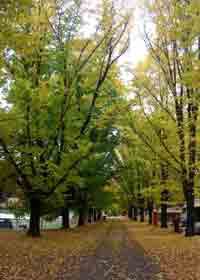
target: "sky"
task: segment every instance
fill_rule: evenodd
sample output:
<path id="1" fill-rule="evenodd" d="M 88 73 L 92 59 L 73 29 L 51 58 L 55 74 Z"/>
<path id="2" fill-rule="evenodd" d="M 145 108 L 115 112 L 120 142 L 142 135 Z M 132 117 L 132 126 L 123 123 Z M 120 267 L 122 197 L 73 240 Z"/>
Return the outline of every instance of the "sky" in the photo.
<path id="1" fill-rule="evenodd" d="M 115 3 L 119 4 L 119 6 L 130 11 L 132 11 L 133 15 L 133 19 L 132 20 L 133 22 L 130 37 L 131 37 L 129 49 L 127 50 L 126 54 L 121 57 L 119 63 L 122 69 L 122 79 L 126 82 L 127 80 L 127 82 L 131 79 L 131 75 L 127 72 L 127 67 L 128 69 L 132 69 L 141 61 L 142 61 L 147 53 L 147 50 L 143 39 L 142 31 L 143 33 L 144 24 L 145 20 L 144 13 L 141 7 L 141 0 L 114 0 Z M 90 10 L 94 10 L 95 12 L 96 7 L 101 0 L 85 0 L 86 6 L 90 7 Z M 87 29 L 88 33 L 90 29 L 94 24 L 94 22 L 92 22 L 92 18 L 88 19 L 87 17 L 86 21 L 88 21 L 88 31 Z"/>
<path id="2" fill-rule="evenodd" d="M 127 51 L 125 55 L 121 58 L 120 63 L 122 65 L 128 65 L 128 68 L 132 69 L 140 62 L 144 59 L 147 53 L 147 49 L 145 43 L 143 39 L 144 19 L 144 17 L 143 12 L 139 6 L 138 1 L 131 1 L 136 3 L 133 4 L 134 9 L 133 14 L 134 12 L 133 23 L 133 28 L 132 28 L 130 36 L 131 36 L 129 49 Z M 125 72 L 125 77 L 123 74 L 123 78 L 126 82 L 127 81 L 131 78 L 128 74 L 126 70 Z"/>
<path id="3" fill-rule="evenodd" d="M 123 0 L 123 4 L 126 8 L 133 9 L 133 26 L 131 32 L 131 38 L 129 50 L 128 50 L 123 59 L 129 63 L 135 65 L 144 58 L 147 52 L 142 33 L 143 32 L 144 22 L 144 15 L 143 11 L 140 6 L 141 1 L 139 0 Z"/>

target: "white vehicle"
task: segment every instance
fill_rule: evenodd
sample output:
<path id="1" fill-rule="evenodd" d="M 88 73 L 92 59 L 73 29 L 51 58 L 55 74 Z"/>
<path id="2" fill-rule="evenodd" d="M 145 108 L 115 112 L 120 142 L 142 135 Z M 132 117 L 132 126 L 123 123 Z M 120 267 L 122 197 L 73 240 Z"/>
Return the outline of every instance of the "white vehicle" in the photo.
<path id="1" fill-rule="evenodd" d="M 13 222 L 12 222 L 14 218 L 14 215 L 12 214 L 4 213 L 0 213 L 0 229 L 12 229 L 13 227 Z"/>
<path id="2" fill-rule="evenodd" d="M 0 229 L 9 229 L 20 230 L 24 230 L 28 228 L 29 221 L 29 217 L 27 216 L 25 216 L 21 218 L 16 218 L 14 214 L 4 210 L 4 212 L 0 212 Z"/>

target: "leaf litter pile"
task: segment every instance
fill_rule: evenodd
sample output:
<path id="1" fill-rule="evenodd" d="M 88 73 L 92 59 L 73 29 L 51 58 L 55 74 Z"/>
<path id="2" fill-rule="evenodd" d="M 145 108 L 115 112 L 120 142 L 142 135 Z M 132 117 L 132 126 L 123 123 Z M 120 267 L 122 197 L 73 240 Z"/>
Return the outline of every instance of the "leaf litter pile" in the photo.
<path id="1" fill-rule="evenodd" d="M 128 222 L 127 225 L 129 234 L 129 238 L 135 242 L 136 241 L 143 247 L 147 255 L 152 256 L 156 262 L 160 265 L 161 270 L 160 279 L 169 280 L 200 280 L 200 236 L 196 236 L 191 238 L 185 238 L 183 234 L 177 234 L 173 233 L 171 229 L 166 229 L 164 230 L 157 227 L 150 226 L 145 224 Z"/>
<path id="2" fill-rule="evenodd" d="M 77 274 L 79 270 L 79 264 L 81 256 L 93 254 L 101 239 L 106 233 L 108 225 L 104 223 L 94 225 L 90 225 L 69 231 L 60 230 L 48 231 L 42 233 L 42 237 L 37 239 L 33 239 L 26 237 L 24 233 L 20 232 L 20 233 L 4 231 L 0 232 L 0 280 L 30 280 L 34 279 L 41 280 L 61 279 L 71 273 L 71 269 L 77 269 Z M 59 275 L 61 270 L 66 275 Z"/>

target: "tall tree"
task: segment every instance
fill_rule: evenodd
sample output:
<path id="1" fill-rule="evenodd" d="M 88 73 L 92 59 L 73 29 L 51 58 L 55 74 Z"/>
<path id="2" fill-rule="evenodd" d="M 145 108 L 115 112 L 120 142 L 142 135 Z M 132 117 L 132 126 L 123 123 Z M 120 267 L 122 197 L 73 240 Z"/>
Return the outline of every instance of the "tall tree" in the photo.
<path id="1" fill-rule="evenodd" d="M 121 16 L 109 1 L 104 1 L 102 7 L 96 31 L 87 38 L 81 37 L 80 31 L 83 26 L 82 19 L 82 7 L 80 1 L 70 1 L 65 5 L 60 1 L 33 1 L 18 15 L 10 40 L 5 47 L 1 56 L 2 65 L 1 70 L 1 79 L 4 84 L 3 89 L 8 107 L 3 109 L 3 119 L 0 125 L 1 134 L 0 139 L 1 152 L 3 156 L 16 172 L 16 182 L 23 192 L 28 202 L 30 211 L 30 221 L 29 234 L 33 236 L 40 236 L 40 218 L 42 211 L 42 204 L 55 194 L 58 188 L 64 187 L 69 176 L 80 163 L 91 155 L 93 145 L 88 137 L 92 124 L 92 120 L 98 121 L 100 113 L 98 101 L 104 94 L 106 98 L 109 91 L 104 86 L 109 78 L 118 60 L 125 52 L 128 46 L 128 34 L 129 16 Z"/>
<path id="2" fill-rule="evenodd" d="M 173 149 L 159 138 L 157 127 L 147 112 L 143 111 L 156 136 L 162 148 L 168 154 L 167 158 L 151 145 L 148 138 L 140 133 L 140 136 L 161 159 L 171 164 L 179 175 L 182 183 L 182 187 L 187 204 L 187 219 L 186 236 L 190 236 L 194 234 L 194 201 L 195 173 L 197 161 L 197 132 L 199 105 L 199 82 L 197 76 L 199 61 L 199 30 L 198 25 L 200 8 L 198 1 L 153 1 L 148 7 L 148 11 L 155 28 L 155 36 L 151 38 L 147 31 L 145 33 L 145 40 L 152 58 L 154 62 L 150 65 L 156 65 L 149 68 L 145 78 L 139 87 L 145 94 L 147 98 L 142 100 L 142 106 L 144 110 L 146 99 L 151 100 L 150 111 L 152 111 L 152 103 L 166 116 L 165 119 L 172 123 L 175 128 L 175 135 L 174 139 L 176 141 Z M 174 153 L 175 147 L 178 147 L 178 152 Z"/>

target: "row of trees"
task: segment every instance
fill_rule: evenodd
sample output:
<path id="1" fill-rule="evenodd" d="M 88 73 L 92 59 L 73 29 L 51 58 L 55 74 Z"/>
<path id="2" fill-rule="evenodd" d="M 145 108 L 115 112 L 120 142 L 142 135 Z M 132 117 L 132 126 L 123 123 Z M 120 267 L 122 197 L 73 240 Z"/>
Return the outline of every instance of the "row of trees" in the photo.
<path id="1" fill-rule="evenodd" d="M 170 193 L 172 202 L 177 203 L 186 201 L 187 207 L 187 217 L 186 236 L 192 236 L 194 233 L 194 197 L 198 197 L 199 189 L 199 111 L 200 93 L 199 89 L 200 65 L 200 31 L 199 27 L 200 5 L 199 1 L 191 0 L 187 1 L 155 0 L 148 4 L 143 8 L 147 11 L 148 19 L 151 27 L 149 31 L 147 26 L 145 26 L 144 39 L 148 49 L 148 54 L 143 62 L 139 63 L 134 70 L 134 75 L 131 86 L 134 97 L 124 105 L 124 113 L 129 107 L 129 112 L 126 116 L 126 124 L 128 137 L 132 136 L 131 145 L 134 141 L 134 154 L 131 158 L 132 174 L 138 173 L 134 176 L 135 182 L 130 182 L 126 177 L 126 183 L 130 188 L 135 190 L 143 185 L 143 193 L 150 196 L 159 197 L 161 192 Z M 138 168 L 141 164 L 145 166 L 141 172 Z M 131 149 L 129 142 L 125 149 Z M 133 139 L 132 134 L 137 135 L 136 139 Z M 146 184 L 143 183 L 146 177 L 148 178 Z M 138 176 L 143 179 L 141 184 L 141 179 L 137 180 Z M 125 167 L 125 172 L 122 178 L 128 171 Z M 136 161 L 140 160 L 140 164 Z"/>
<path id="2" fill-rule="evenodd" d="M 14 186 L 15 191 L 25 203 L 31 214 L 29 233 L 34 236 L 40 235 L 39 222 L 41 215 L 56 211 L 62 208 L 64 222 L 69 206 L 79 208 L 80 224 L 82 224 L 89 208 L 94 207 L 100 209 L 105 207 L 113 201 L 129 208 L 129 216 L 134 210 L 137 216 L 138 202 L 142 221 L 144 216 L 144 200 L 146 199 L 150 218 L 154 204 L 161 205 L 164 214 L 161 225 L 166 226 L 166 202 L 173 204 L 187 202 L 187 219 L 186 236 L 194 235 L 194 196 L 198 195 L 199 143 L 199 83 L 200 41 L 199 28 L 200 6 L 199 1 L 154 0 L 142 7 L 147 13 L 151 28 L 145 27 L 144 37 L 148 50 L 148 54 L 143 62 L 139 63 L 133 72 L 133 79 L 127 89 L 120 79 L 120 72 L 117 63 L 120 58 L 127 50 L 129 41 L 130 15 L 112 1 L 102 0 L 100 6 L 91 12 L 83 0 L 27 0 L 11 1 L 1 3 L 0 34 L 2 43 L 0 47 L 0 73 L 2 104 L 0 111 L 0 168 L 4 171 L 7 184 Z M 93 19 L 94 29 L 86 30 L 85 16 Z M 96 18 L 92 17 L 96 11 Z"/>
<path id="3" fill-rule="evenodd" d="M 121 90 L 121 83 L 119 77 L 119 70 L 116 63 L 128 48 L 129 38 L 128 33 L 130 16 L 117 9 L 112 1 L 102 1 L 94 18 L 94 12 L 89 10 L 84 1 L 78 0 L 24 0 L 16 1 L 3 1 L 0 5 L 1 17 L 0 21 L 1 33 L 0 59 L 0 73 L 2 104 L 0 111 L 0 164 L 3 171 L 2 181 L 8 180 L 8 184 L 13 186 L 13 190 L 24 204 L 30 213 L 30 221 L 29 234 L 33 236 L 40 236 L 40 216 L 63 209 L 63 225 L 68 227 L 68 207 L 76 207 L 79 211 L 79 225 L 83 224 L 89 208 L 93 207 L 100 209 L 111 203 L 111 198 L 109 186 L 110 179 L 115 171 L 115 162 L 114 149 L 119 140 L 119 131 L 115 127 L 115 119 L 112 115 L 112 109 L 120 98 Z M 92 31 L 86 31 L 87 23 L 83 20 L 85 16 L 93 18 L 96 26 Z"/>

